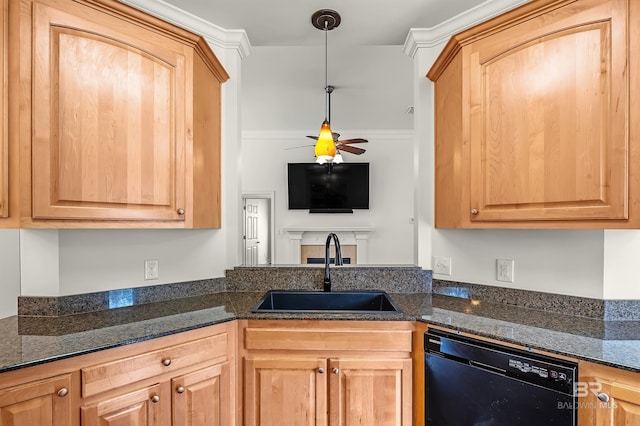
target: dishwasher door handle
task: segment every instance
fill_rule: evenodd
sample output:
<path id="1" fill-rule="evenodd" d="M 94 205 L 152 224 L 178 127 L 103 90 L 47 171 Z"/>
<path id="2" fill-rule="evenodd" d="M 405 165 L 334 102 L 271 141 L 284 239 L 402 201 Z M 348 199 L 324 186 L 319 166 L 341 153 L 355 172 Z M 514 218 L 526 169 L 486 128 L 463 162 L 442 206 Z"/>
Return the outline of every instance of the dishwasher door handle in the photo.
<path id="1" fill-rule="evenodd" d="M 487 364 L 472 360 L 469 360 L 469 365 L 480 368 L 497 373 L 502 374 L 506 374 L 506 370 L 502 369 L 498 367 Z"/>

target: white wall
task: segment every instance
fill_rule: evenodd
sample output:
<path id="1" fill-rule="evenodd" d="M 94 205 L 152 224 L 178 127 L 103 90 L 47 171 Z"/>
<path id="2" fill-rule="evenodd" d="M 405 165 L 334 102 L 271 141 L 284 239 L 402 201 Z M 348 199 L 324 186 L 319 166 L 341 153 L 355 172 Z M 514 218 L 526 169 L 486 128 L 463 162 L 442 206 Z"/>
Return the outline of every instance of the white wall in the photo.
<path id="1" fill-rule="evenodd" d="M 17 314 L 17 298 L 20 294 L 20 270 L 19 247 L 20 241 L 19 230 L 13 229 L 2 229 L 0 232 L 0 318 L 2 318 Z"/>
<path id="2" fill-rule="evenodd" d="M 640 264 L 639 260 L 640 250 L 640 230 L 606 230 L 604 233 L 604 270 L 603 295 L 604 299 L 640 299 Z"/>
<path id="3" fill-rule="evenodd" d="M 412 105 L 411 59 L 403 55 L 399 46 L 334 48 L 329 44 L 329 84 L 336 84 L 336 89 L 332 96 L 331 127 L 345 138 L 360 137 L 368 139 L 369 143 L 361 146 L 368 151 L 360 156 L 343 153 L 346 162 L 370 162 L 370 210 L 355 210 L 353 214 L 311 214 L 307 211 L 287 210 L 287 162 L 314 162 L 313 141 L 304 135 L 316 135 L 324 116 L 324 57 L 322 48 L 280 47 L 255 47 L 251 57 L 243 63 L 242 115 L 243 119 L 242 154 L 242 192 L 247 193 L 275 192 L 275 211 L 276 243 L 274 264 L 290 263 L 289 240 L 282 228 L 292 226 L 372 226 L 375 230 L 369 235 L 367 263 L 402 264 L 413 263 L 413 149 L 412 116 L 405 111 Z M 298 149 L 287 148 L 306 146 Z"/>
<path id="4" fill-rule="evenodd" d="M 594 298 L 603 298 L 603 281 L 604 231 L 550 230 L 453 230 L 435 229 L 432 234 L 432 248 L 434 256 L 450 257 L 452 261 L 452 276 L 433 274 L 434 278 L 504 287 Z M 514 259 L 514 283 L 507 283 L 496 280 L 496 259 Z"/>

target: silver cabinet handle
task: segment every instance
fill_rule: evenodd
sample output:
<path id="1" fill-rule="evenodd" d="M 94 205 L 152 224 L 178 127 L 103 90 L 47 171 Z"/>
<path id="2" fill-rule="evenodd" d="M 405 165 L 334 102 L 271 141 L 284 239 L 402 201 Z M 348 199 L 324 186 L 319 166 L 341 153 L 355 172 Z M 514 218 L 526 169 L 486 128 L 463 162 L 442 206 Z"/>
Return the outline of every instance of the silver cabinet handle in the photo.
<path id="1" fill-rule="evenodd" d="M 340 370 L 337 368 L 333 368 L 333 370 L 332 370 L 334 374 L 338 374 Z"/>
<path id="2" fill-rule="evenodd" d="M 185 214 L 185 210 L 182 208 L 181 208 L 177 209 L 178 216 L 179 215 L 183 215 Z"/>
<path id="3" fill-rule="evenodd" d="M 166 358 L 168 359 L 164 359 L 162 362 L 164 366 L 170 366 L 172 361 L 171 360 L 170 358 Z"/>
<path id="4" fill-rule="evenodd" d="M 185 388 L 183 386 L 179 386 L 176 390 L 177 393 L 180 394 L 184 393 L 185 392 Z"/>
<path id="5" fill-rule="evenodd" d="M 480 212 L 476 209 L 474 208 L 473 209 L 472 208 L 470 212 L 472 215 L 476 215 Z"/>
<path id="6" fill-rule="evenodd" d="M 324 368 L 320 367 L 319 369 L 318 367 L 318 373 L 323 374 L 325 372 Z"/>
<path id="7" fill-rule="evenodd" d="M 69 392 L 67 388 L 61 388 L 57 393 L 57 394 L 59 397 L 63 397 L 67 396 Z"/>
<path id="8" fill-rule="evenodd" d="M 160 396 L 156 395 L 153 395 L 151 399 L 151 402 L 156 403 L 158 403 L 160 400 Z"/>
<path id="9" fill-rule="evenodd" d="M 597 396 L 598 399 L 603 402 L 609 402 L 610 398 L 609 397 L 606 393 L 598 393 Z"/>

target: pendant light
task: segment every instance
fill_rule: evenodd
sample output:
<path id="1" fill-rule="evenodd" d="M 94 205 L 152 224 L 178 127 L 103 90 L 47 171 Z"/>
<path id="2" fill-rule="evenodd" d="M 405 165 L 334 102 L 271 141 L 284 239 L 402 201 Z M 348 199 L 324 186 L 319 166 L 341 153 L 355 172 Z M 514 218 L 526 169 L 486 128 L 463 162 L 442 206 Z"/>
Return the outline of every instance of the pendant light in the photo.
<path id="1" fill-rule="evenodd" d="M 339 163 L 343 161 L 342 157 L 337 149 L 330 123 L 330 95 L 334 88 L 328 84 L 328 53 L 327 32 L 339 26 L 341 20 L 340 16 L 335 10 L 327 9 L 322 9 L 317 11 L 313 14 L 311 19 L 314 27 L 323 31 L 325 36 L 325 100 L 326 112 L 324 121 L 322 123 L 315 147 L 316 162 L 320 164 L 329 163 Z"/>

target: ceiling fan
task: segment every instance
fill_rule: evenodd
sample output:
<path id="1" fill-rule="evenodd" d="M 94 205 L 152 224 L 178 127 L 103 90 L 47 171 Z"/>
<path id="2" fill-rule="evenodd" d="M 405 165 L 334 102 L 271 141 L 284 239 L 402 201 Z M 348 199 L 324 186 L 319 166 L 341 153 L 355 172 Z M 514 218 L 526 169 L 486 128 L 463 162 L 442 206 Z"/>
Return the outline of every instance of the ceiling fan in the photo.
<path id="1" fill-rule="evenodd" d="M 362 148 L 351 146 L 351 144 L 367 143 L 367 139 L 358 138 L 339 140 L 340 134 L 332 131 L 330 125 L 330 100 L 331 94 L 336 88 L 328 84 L 327 35 L 328 31 L 338 27 L 341 21 L 341 17 L 335 10 L 327 9 L 322 9 L 315 12 L 312 16 L 311 20 L 314 27 L 323 31 L 325 35 L 325 92 L 326 114 L 318 136 L 306 136 L 309 138 L 316 140 L 315 148 L 316 162 L 321 164 L 326 163 L 333 163 L 337 164 L 343 161 L 342 157 L 340 153 L 342 151 L 357 155 L 363 154 L 366 150 Z"/>
<path id="2" fill-rule="evenodd" d="M 351 146 L 351 144 L 366 143 L 369 141 L 362 138 L 355 138 L 343 140 L 339 140 L 340 134 L 335 132 L 331 132 L 332 138 L 335 145 L 337 152 L 342 151 L 351 153 L 357 155 L 363 154 L 366 150 L 362 148 Z M 326 94 L 326 101 L 327 105 L 326 110 L 327 117 L 325 122 L 330 123 L 330 97 L 331 93 L 335 90 L 335 87 L 330 85 L 325 86 Z M 320 136 L 306 136 L 309 138 L 313 139 L 317 141 Z M 324 121 L 323 124 L 324 127 Z M 322 133 L 322 127 L 321 130 Z"/>

